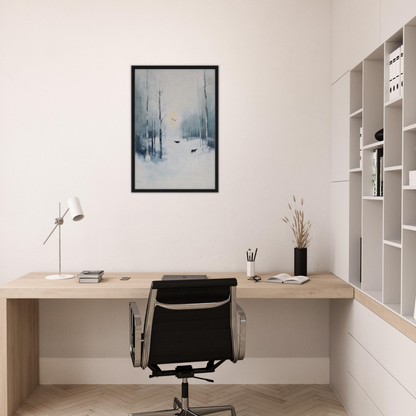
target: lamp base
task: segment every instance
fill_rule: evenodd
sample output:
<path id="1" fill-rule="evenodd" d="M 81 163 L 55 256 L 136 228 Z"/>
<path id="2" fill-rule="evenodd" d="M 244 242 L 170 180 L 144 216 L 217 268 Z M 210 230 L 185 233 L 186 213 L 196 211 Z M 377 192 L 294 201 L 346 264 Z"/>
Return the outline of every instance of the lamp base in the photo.
<path id="1" fill-rule="evenodd" d="M 51 280 L 60 280 L 74 278 L 74 275 L 62 274 L 58 274 L 56 275 L 52 275 L 46 276 L 46 279 Z"/>

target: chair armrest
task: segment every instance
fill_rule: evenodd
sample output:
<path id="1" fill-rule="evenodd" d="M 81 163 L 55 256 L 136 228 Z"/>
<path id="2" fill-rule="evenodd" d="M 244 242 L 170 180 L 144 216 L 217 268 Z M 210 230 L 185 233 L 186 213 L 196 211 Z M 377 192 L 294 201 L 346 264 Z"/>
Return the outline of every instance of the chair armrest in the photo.
<path id="1" fill-rule="evenodd" d="M 142 323 L 140 313 L 135 302 L 130 302 L 129 307 L 130 311 L 129 318 L 130 326 L 129 324 L 130 336 L 130 354 L 132 361 L 134 367 L 140 367 L 141 363 L 141 347 L 142 341 L 141 337 L 142 333 Z"/>
<path id="2" fill-rule="evenodd" d="M 240 360 L 244 359 L 245 355 L 246 335 L 246 316 L 244 311 L 237 303 L 236 305 L 236 310 L 238 314 L 237 321 L 237 326 L 238 348 L 238 360 Z"/>

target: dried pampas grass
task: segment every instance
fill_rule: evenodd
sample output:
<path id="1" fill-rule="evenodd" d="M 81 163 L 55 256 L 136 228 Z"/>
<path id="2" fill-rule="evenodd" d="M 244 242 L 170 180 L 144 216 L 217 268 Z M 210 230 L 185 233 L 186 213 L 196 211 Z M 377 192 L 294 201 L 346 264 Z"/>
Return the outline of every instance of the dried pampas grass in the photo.
<path id="1" fill-rule="evenodd" d="M 310 245 L 311 238 L 309 234 L 312 225 L 310 220 L 305 223 L 303 207 L 303 197 L 301 203 L 301 208 L 298 210 L 295 196 L 293 196 L 293 200 L 295 204 L 294 211 L 289 203 L 288 205 L 290 210 L 292 214 L 293 219 L 292 223 L 287 217 L 281 219 L 290 226 L 293 232 L 295 239 L 291 241 L 294 243 L 297 248 L 306 248 Z"/>

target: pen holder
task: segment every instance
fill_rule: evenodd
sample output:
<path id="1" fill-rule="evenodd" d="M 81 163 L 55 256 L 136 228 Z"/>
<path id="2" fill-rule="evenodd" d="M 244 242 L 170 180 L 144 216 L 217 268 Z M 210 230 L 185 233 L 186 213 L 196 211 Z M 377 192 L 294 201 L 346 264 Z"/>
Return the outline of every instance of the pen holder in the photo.
<path id="1" fill-rule="evenodd" d="M 255 275 L 255 262 L 253 261 L 247 261 L 247 276 L 250 277 L 254 277 Z"/>

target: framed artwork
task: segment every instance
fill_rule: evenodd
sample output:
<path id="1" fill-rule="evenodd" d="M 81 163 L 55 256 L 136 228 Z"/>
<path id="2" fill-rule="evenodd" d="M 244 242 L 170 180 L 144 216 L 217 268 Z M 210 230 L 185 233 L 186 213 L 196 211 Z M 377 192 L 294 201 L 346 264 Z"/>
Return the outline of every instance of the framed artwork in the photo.
<path id="1" fill-rule="evenodd" d="M 218 66 L 132 66 L 132 140 L 131 144 L 132 170 L 132 192 L 218 192 Z"/>

